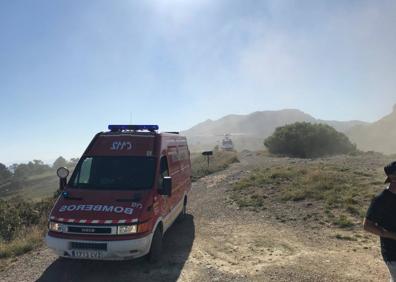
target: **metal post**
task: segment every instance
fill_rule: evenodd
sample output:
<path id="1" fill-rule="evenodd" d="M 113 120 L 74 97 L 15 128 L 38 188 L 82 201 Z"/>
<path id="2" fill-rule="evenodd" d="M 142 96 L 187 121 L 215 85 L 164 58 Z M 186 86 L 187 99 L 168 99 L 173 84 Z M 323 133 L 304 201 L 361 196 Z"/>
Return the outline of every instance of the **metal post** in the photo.
<path id="1" fill-rule="evenodd" d="M 209 168 L 210 162 L 210 156 L 213 155 L 213 151 L 206 151 L 202 152 L 202 155 L 207 157 L 208 168 Z"/>

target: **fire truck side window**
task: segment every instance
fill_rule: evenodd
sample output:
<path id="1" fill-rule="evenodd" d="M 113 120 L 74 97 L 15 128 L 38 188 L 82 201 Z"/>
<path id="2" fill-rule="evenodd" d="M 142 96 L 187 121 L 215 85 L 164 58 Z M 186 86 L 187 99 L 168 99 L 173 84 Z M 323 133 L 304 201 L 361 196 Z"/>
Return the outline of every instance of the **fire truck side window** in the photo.
<path id="1" fill-rule="evenodd" d="M 163 156 L 165 157 L 161 157 L 160 162 L 160 177 L 158 181 L 159 189 L 161 189 L 163 185 L 163 177 L 168 176 L 169 176 L 169 172 L 167 160 L 167 157 Z"/>
<path id="2" fill-rule="evenodd" d="M 160 165 L 160 169 L 161 179 L 166 176 L 169 176 L 169 171 L 168 166 L 167 157 L 163 156 L 162 158 L 161 156 Z"/>
<path id="3" fill-rule="evenodd" d="M 88 157 L 83 162 L 81 166 L 80 173 L 78 177 L 78 182 L 84 184 L 85 184 L 89 183 L 90 176 L 92 163 L 92 158 Z"/>

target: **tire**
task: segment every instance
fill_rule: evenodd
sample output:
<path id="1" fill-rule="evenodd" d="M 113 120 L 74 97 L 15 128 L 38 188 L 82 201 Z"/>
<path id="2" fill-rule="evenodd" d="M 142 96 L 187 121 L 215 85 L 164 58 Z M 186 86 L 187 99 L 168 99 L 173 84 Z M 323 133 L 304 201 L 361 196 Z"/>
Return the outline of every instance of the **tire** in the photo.
<path id="1" fill-rule="evenodd" d="M 162 250 L 162 233 L 161 229 L 157 227 L 157 228 L 154 233 L 151 244 L 149 253 L 147 258 L 150 263 L 155 263 L 159 261 L 161 256 Z"/>

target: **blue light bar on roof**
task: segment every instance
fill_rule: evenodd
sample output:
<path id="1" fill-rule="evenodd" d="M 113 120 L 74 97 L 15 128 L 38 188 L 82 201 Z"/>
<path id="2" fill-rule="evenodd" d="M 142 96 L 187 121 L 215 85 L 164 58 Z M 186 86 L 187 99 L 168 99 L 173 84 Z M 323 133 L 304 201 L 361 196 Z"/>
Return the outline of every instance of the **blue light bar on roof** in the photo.
<path id="1" fill-rule="evenodd" d="M 115 131 L 132 130 L 136 131 L 139 130 L 147 130 L 151 132 L 152 132 L 159 129 L 159 126 L 157 125 L 109 125 L 108 128 L 111 131 Z"/>

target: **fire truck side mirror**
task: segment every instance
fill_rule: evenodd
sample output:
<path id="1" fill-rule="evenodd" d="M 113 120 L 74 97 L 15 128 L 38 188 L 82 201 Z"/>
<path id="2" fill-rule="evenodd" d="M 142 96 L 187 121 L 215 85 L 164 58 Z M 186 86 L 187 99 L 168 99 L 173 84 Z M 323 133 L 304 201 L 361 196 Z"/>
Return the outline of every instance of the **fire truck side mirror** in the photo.
<path id="1" fill-rule="evenodd" d="M 69 175 L 69 171 L 68 169 L 64 167 L 59 167 L 57 171 L 57 175 L 59 178 L 59 190 L 63 190 L 66 184 L 67 180 L 67 176 Z"/>
<path id="2" fill-rule="evenodd" d="M 172 177 L 166 176 L 163 179 L 162 185 L 162 189 L 160 190 L 160 194 L 163 195 L 171 196 L 172 190 Z"/>

